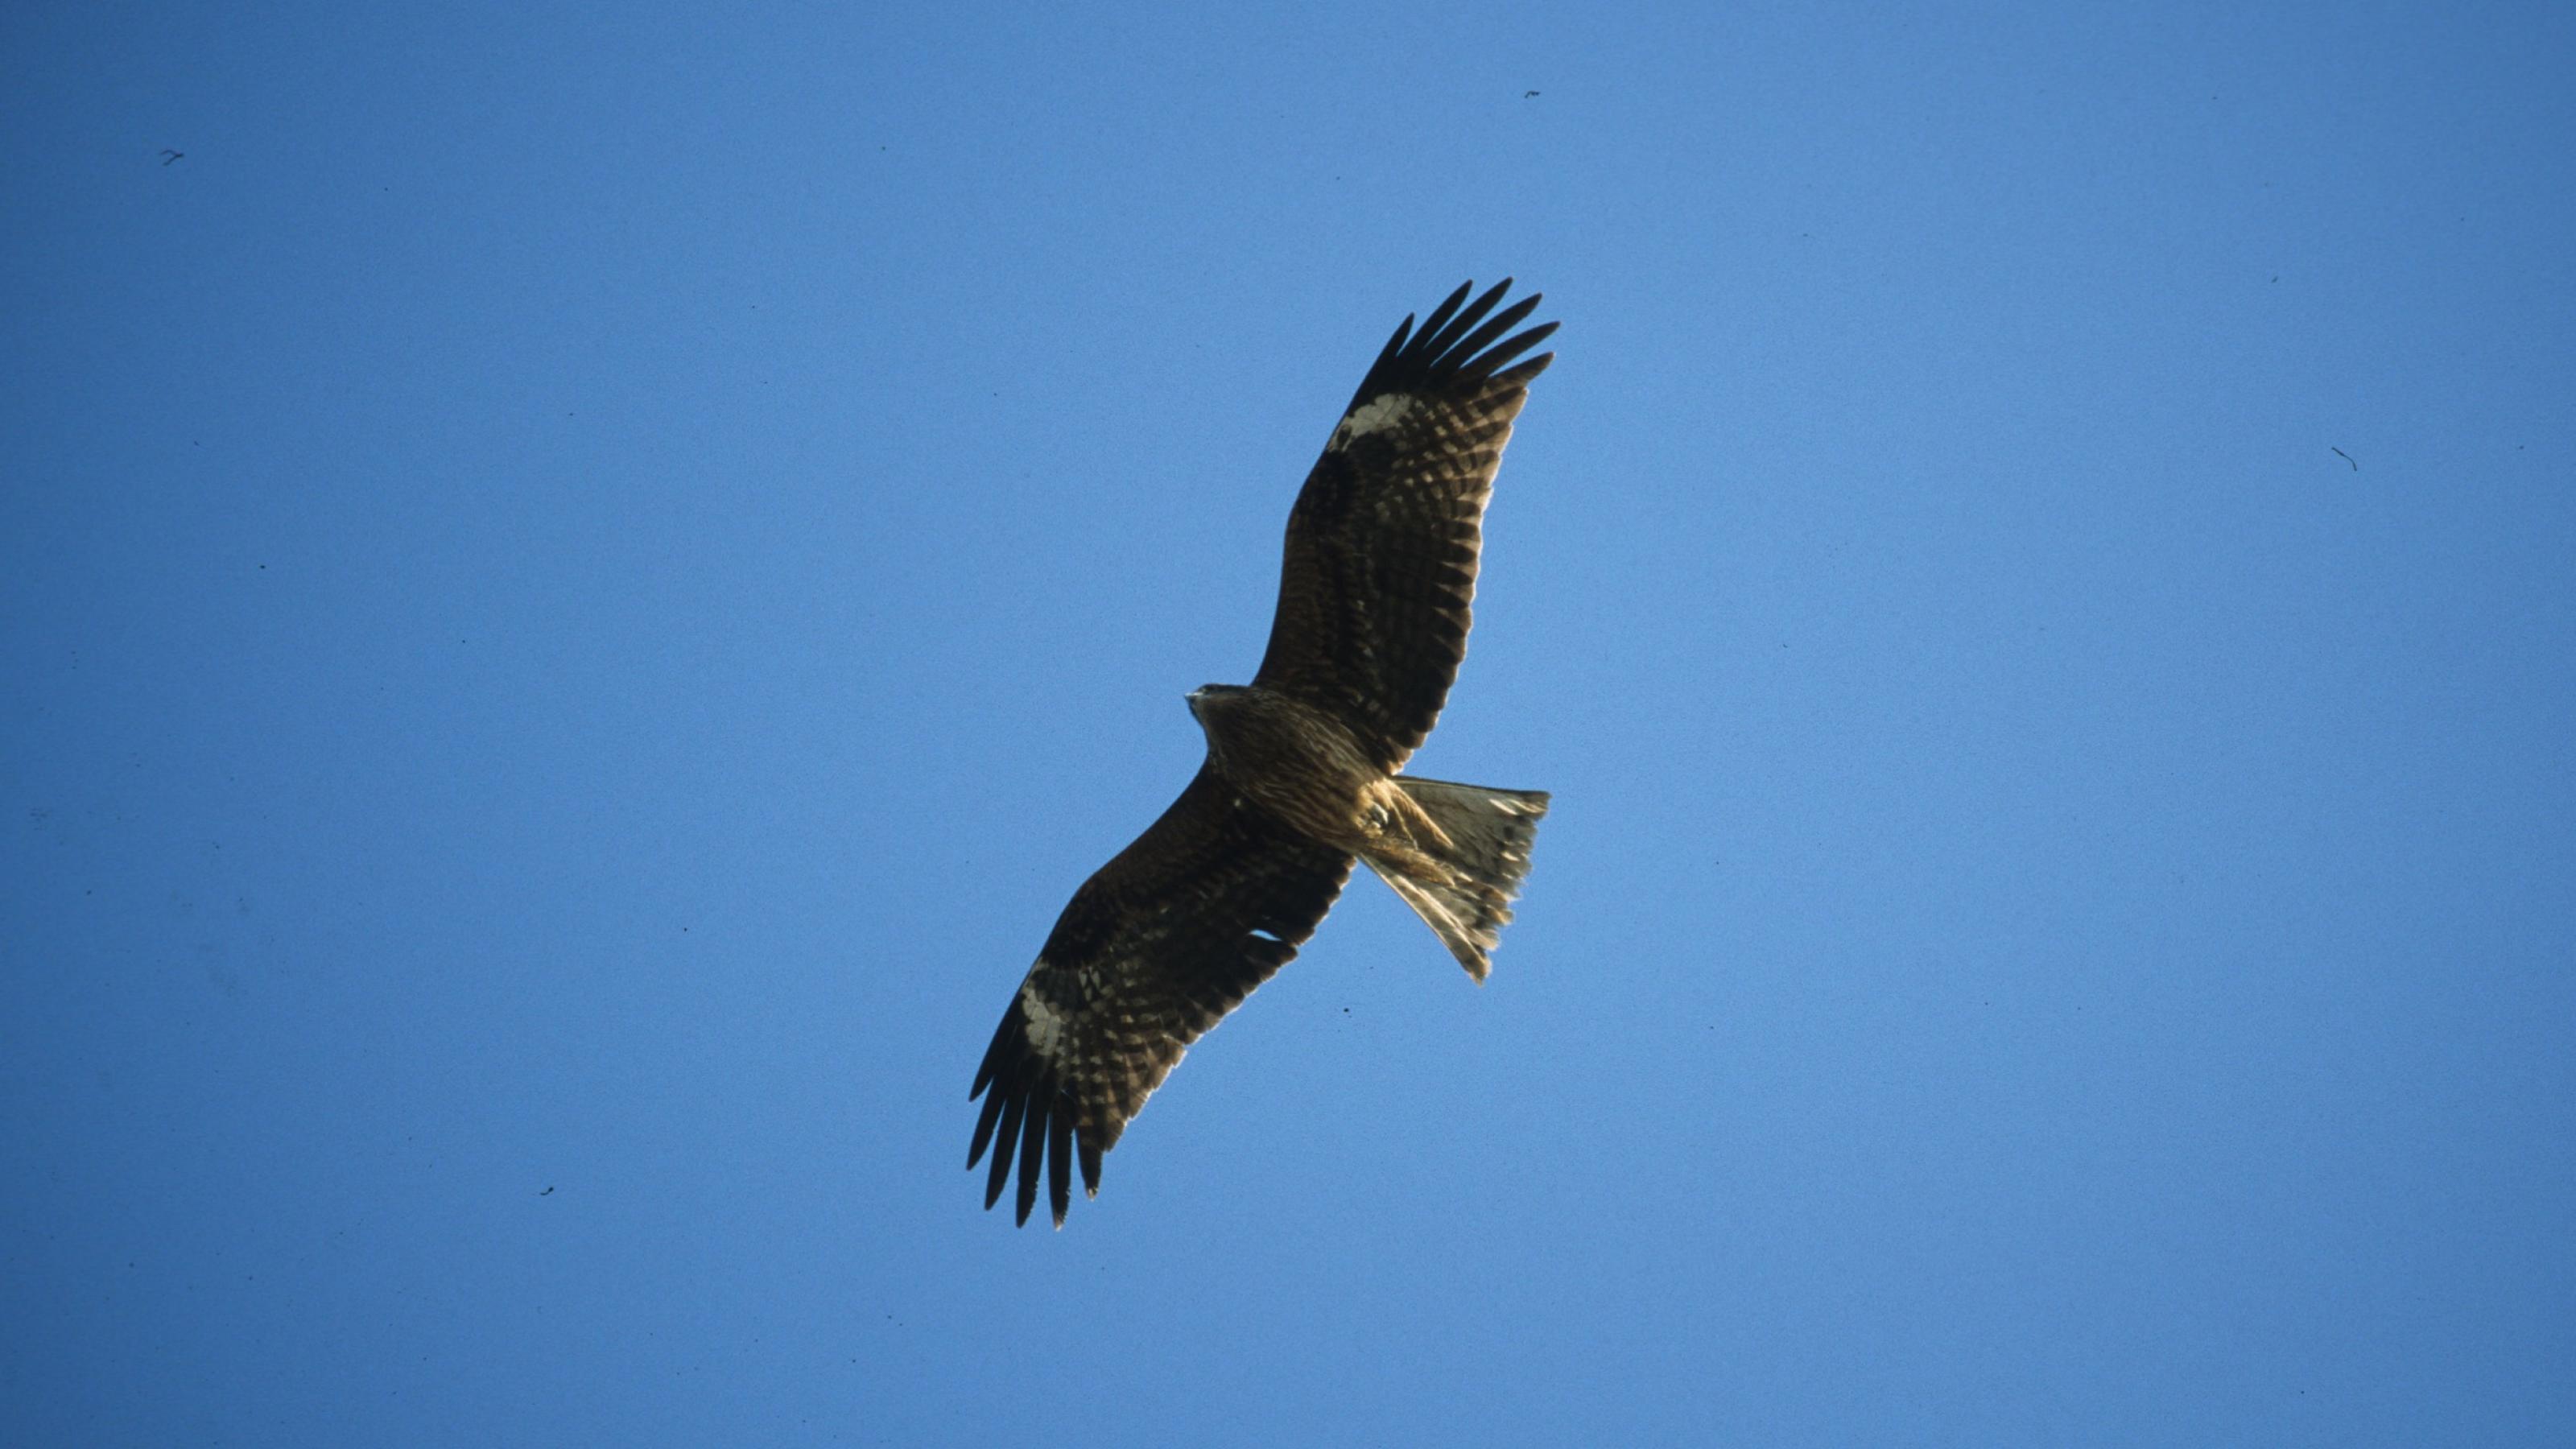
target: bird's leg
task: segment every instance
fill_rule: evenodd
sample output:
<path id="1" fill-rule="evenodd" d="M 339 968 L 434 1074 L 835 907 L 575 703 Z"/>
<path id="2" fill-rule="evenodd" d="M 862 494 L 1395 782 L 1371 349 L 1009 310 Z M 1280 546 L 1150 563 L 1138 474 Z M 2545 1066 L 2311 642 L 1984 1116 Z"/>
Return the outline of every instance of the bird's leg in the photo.
<path id="1" fill-rule="evenodd" d="M 1371 786 L 1365 798 L 1360 821 L 1365 836 L 1359 850 L 1376 865 L 1422 883 L 1456 887 L 1465 877 L 1440 857 L 1454 848 L 1452 840 L 1426 812 L 1390 779 Z"/>
<path id="2" fill-rule="evenodd" d="M 1455 850 L 1454 842 L 1427 811 L 1390 779 L 1381 786 L 1380 800 L 1388 805 L 1402 824 L 1408 840 L 1437 854 L 1448 854 Z"/>

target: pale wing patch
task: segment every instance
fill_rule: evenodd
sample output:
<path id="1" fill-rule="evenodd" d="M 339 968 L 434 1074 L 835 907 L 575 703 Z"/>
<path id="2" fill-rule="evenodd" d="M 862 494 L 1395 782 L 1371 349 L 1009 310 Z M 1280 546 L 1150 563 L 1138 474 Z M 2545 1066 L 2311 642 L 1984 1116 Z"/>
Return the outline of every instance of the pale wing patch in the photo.
<path id="1" fill-rule="evenodd" d="M 1056 1058 L 1066 1025 L 1063 1014 L 1053 1008 L 1036 990 L 1033 982 L 1024 983 L 1019 994 L 1021 1009 L 1031 1050 L 1040 1056 L 1051 1060 Z"/>
<path id="2" fill-rule="evenodd" d="M 1328 445 L 1327 451 L 1341 451 L 1357 438 L 1390 429 L 1402 423 L 1419 405 L 1419 400 L 1410 394 L 1392 393 L 1377 398 L 1351 412 L 1336 429 Z"/>

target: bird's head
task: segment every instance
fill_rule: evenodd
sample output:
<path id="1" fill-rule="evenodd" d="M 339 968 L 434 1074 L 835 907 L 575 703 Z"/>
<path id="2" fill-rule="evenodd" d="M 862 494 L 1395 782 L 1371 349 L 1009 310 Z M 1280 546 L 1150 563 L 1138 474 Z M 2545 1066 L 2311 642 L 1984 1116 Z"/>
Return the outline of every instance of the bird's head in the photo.
<path id="1" fill-rule="evenodd" d="M 1206 710 L 1212 705 L 1243 692 L 1243 687 L 1218 684 L 1208 684 L 1188 693 L 1185 698 L 1194 717 L 1204 719 Z"/>

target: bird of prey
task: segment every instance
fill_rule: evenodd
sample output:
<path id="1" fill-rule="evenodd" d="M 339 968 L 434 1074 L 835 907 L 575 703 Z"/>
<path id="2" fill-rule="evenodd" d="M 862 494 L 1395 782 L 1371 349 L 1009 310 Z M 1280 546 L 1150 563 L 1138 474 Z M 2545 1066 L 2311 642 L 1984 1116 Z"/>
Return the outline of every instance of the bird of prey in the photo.
<path id="1" fill-rule="evenodd" d="M 1076 1155 L 1087 1195 L 1097 1196 L 1102 1157 L 1194 1041 L 1295 955 L 1334 903 L 1356 859 L 1394 889 L 1480 984 L 1523 877 L 1548 794 L 1440 782 L 1398 772 L 1435 724 L 1464 654 L 1481 546 L 1481 521 L 1513 422 L 1553 353 L 1517 360 L 1556 330 L 1554 322 L 1513 333 L 1541 300 L 1535 293 L 1497 311 L 1509 279 L 1473 298 L 1464 284 L 1416 327 L 1408 315 L 1370 367 L 1308 476 L 1288 520 L 1281 584 L 1266 654 L 1248 686 L 1207 685 L 1186 696 L 1208 744 L 1199 772 L 1159 820 L 1079 887 L 1001 1019 L 969 1095 L 983 1098 L 967 1167 L 991 1150 L 985 1207 L 997 1203 L 1017 1158 L 1017 1222 L 1027 1223 L 1044 1163 L 1054 1224 L 1065 1222 Z"/>

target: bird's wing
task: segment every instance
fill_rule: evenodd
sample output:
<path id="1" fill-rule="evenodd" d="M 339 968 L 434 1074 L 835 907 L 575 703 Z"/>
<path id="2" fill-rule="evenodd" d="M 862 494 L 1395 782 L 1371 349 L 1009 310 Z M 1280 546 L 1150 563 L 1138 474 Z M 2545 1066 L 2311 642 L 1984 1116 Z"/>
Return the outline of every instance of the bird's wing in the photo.
<path id="1" fill-rule="evenodd" d="M 1440 712 L 1465 651 L 1481 545 L 1481 522 L 1501 456 L 1531 380 L 1549 365 L 1552 353 L 1513 362 L 1556 330 L 1552 322 L 1506 337 L 1540 302 L 1537 293 L 1495 313 L 1509 279 L 1468 302 L 1471 283 L 1451 295 L 1416 329 L 1408 316 L 1371 367 L 1303 486 L 1288 523 L 1280 594 L 1267 651 L 1254 682 L 1325 709 L 1349 725 L 1385 768 L 1396 769 L 1425 738 Z"/>
<path id="2" fill-rule="evenodd" d="M 1191 1044 L 1285 963 L 1314 932 L 1348 877 L 1353 858 L 1292 833 L 1237 795 L 1209 764 L 1150 828 L 1082 885 L 1064 911 L 995 1032 L 969 1095 L 984 1097 L 967 1166 L 992 1148 L 986 1207 L 998 1201 L 1018 1156 L 1017 1217 L 1024 1225 L 1035 1203 L 1041 1159 L 1045 1159 L 1053 1218 L 1060 1227 L 1069 1208 L 1071 1168 L 1077 1149 L 1086 1193 L 1097 1195 L 1101 1158 Z"/>

